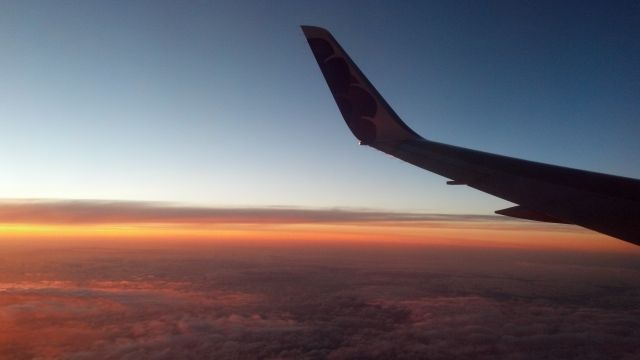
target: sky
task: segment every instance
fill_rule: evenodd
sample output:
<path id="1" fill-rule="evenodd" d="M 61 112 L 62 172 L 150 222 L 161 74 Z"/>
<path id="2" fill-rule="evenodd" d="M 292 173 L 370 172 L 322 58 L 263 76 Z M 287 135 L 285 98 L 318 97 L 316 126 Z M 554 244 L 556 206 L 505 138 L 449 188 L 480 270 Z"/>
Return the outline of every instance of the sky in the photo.
<path id="1" fill-rule="evenodd" d="M 343 121 L 299 26 L 314 25 L 328 28 L 405 122 L 428 139 L 533 160 L 640 179 L 640 122 L 640 4 L 636 1 L 597 2 L 585 1 L 277 1 L 1 1 L 0 6 L 0 188 L 0 359 L 257 359 L 566 359 L 639 358 L 640 247 L 575 226 L 531 222 L 492 214 L 512 204 L 463 186 L 445 186 L 446 179 L 359 145 Z"/>
<path id="2" fill-rule="evenodd" d="M 52 2 L 10 1 L 0 4 L 0 32 L 2 79 L 0 86 L 0 161 L 6 169 L 0 177 L 0 199 L 77 199 L 174 202 L 198 206 L 231 207 L 279 206 L 324 208 L 330 207 L 457 214 L 489 214 L 510 204 L 468 188 L 444 186 L 445 179 L 359 145 L 342 120 L 299 27 L 302 23 L 327 27 L 407 124 L 429 139 L 532 160 L 639 178 L 640 90 L 640 10 L 637 2 L 422 2 L 350 2 L 150 1 L 68 1 Z"/>

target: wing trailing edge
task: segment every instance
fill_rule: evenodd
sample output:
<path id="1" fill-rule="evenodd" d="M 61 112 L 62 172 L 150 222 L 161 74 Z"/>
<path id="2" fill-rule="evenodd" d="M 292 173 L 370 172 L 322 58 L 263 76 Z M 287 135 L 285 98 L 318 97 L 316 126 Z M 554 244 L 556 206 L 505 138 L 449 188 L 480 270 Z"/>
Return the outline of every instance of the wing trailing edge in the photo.
<path id="1" fill-rule="evenodd" d="M 561 223 L 566 224 L 566 222 L 552 217 L 545 214 L 530 210 L 518 205 L 513 207 L 495 211 L 496 214 L 517 218 L 542 222 L 557 223 Z"/>

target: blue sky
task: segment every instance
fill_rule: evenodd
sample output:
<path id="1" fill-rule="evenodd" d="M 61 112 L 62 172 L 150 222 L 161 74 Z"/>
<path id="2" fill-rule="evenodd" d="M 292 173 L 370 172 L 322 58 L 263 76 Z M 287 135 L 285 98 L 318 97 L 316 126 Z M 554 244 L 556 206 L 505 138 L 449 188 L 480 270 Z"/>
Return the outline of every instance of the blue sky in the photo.
<path id="1" fill-rule="evenodd" d="M 343 122 L 301 32 L 299 24 L 328 27 L 405 122 L 429 139 L 538 161 L 640 178 L 640 150 L 640 5 L 636 2 L 472 2 L 341 2 L 293 1 L 289 2 L 69 1 L 51 2 L 9 1 L 0 3 L 0 67 L 0 162 L 5 166 L 0 179 L 0 198 L 31 198 L 157 200 L 224 206 L 259 206 L 348 207 L 459 213 L 490 213 L 509 204 L 468 188 L 444 186 L 444 179 L 359 145 Z"/>

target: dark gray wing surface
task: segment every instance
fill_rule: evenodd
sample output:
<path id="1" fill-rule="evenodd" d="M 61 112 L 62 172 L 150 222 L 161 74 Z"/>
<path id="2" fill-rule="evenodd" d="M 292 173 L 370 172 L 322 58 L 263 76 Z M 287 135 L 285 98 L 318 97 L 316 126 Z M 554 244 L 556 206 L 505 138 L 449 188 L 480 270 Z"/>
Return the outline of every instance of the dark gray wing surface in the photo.
<path id="1" fill-rule="evenodd" d="M 513 158 L 426 140 L 413 131 L 400 119 L 327 30 L 318 27 L 302 26 L 303 31 L 332 94 L 346 123 L 360 143 L 377 149 L 405 161 L 450 179 L 450 184 L 466 185 L 519 205 L 495 212 L 499 214 L 531 220 L 579 225 L 640 246 L 640 180 L 568 168 Z"/>

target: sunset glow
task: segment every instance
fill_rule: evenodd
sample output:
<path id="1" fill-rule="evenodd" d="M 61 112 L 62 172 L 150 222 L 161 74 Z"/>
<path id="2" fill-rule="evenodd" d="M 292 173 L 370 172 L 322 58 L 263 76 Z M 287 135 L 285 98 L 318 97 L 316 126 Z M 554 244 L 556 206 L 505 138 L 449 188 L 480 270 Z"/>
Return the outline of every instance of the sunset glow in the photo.
<path id="1" fill-rule="evenodd" d="M 71 202 L 39 201 L 19 202 L 0 203 L 0 214 L 3 214 L 4 223 L 0 225 L 0 235 L 5 241 L 28 240 L 70 241 L 109 240 L 126 243 L 138 241 L 179 243 L 200 242 L 241 242 L 283 243 L 294 242 L 302 244 L 315 243 L 362 243 L 394 245 L 422 245 L 519 248 L 528 249 L 569 249 L 589 251 L 635 251 L 634 246 L 577 227 L 512 220 L 494 216 L 437 215 L 414 213 L 393 213 L 374 211 L 268 208 L 208 208 L 148 203 L 75 201 Z"/>

